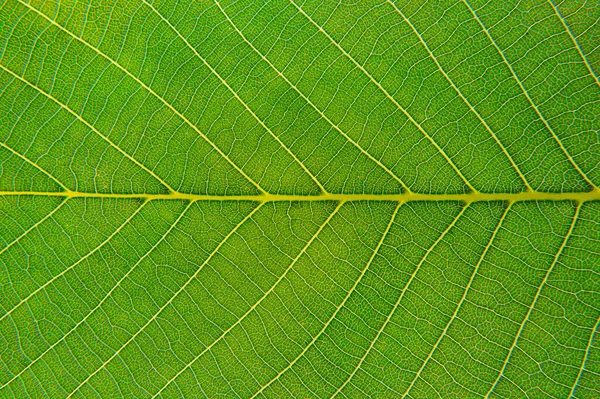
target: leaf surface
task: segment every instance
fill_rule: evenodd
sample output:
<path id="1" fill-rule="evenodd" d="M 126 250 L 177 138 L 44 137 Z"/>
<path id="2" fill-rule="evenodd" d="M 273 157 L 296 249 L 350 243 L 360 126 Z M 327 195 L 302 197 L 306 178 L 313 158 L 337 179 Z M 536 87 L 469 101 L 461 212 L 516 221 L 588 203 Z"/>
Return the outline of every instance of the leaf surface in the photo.
<path id="1" fill-rule="evenodd" d="M 325 1 L 46 1 L 4 0 L 0 8 L 0 398 L 387 397 L 556 397 L 593 398 L 600 395 L 600 96 L 598 38 L 600 9 L 584 1 L 361 1 L 356 3 Z"/>

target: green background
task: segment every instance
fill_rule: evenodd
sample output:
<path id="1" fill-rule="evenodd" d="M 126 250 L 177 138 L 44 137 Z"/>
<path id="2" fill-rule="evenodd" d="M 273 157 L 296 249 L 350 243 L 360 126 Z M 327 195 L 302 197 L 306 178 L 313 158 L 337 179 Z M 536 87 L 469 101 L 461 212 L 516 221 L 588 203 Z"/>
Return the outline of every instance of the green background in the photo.
<path id="1" fill-rule="evenodd" d="M 595 398 L 600 396 L 600 111 L 600 7 L 592 1 L 305 1 L 180 1 L 122 0 L 44 1 L 0 0 L 0 398 L 407 397 Z"/>

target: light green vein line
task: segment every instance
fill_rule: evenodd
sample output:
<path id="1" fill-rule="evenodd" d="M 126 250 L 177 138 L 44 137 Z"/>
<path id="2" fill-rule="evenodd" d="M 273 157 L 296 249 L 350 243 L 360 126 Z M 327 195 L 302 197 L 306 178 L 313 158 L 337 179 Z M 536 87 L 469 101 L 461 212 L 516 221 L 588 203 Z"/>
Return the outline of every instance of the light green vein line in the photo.
<path id="1" fill-rule="evenodd" d="M 491 394 L 497 386 L 500 380 L 503 376 L 505 370 L 509 363 L 512 356 L 513 352 L 517 345 L 520 337 L 536 305 L 543 288 L 555 266 L 573 231 L 581 209 L 581 203 L 577 203 L 576 209 L 568 231 L 543 279 L 538 288 L 531 304 L 529 307 L 527 312 L 511 345 L 498 375 L 485 397 L 489 398 Z"/>
<path id="2" fill-rule="evenodd" d="M 148 173 L 157 180 L 172 193 L 176 192 L 168 184 L 151 170 L 142 164 L 133 157 L 123 150 L 88 122 L 81 116 L 74 111 L 67 105 L 61 102 L 53 96 L 17 74 L 3 65 L 0 64 L 0 68 L 10 74 L 14 77 L 53 101 L 63 109 L 75 117 L 79 121 L 95 133 L 124 156 L 138 166 Z M 70 190 L 65 187 L 66 191 L 72 191 Z"/>
<path id="3" fill-rule="evenodd" d="M 263 206 L 259 204 L 228 233 L 207 258 L 198 268 L 194 274 L 186 281 L 156 313 L 134 334 L 99 367 L 77 386 L 65 399 L 69 399 L 96 374 L 106 367 L 106 365 L 110 362 L 126 347 L 160 315 L 165 308 L 170 305 L 175 298 L 196 278 L 205 265 L 206 265 L 228 240 L 233 234 Z M 172 228 L 177 224 L 183 215 L 183 213 L 173 225 Z M 194 202 L 190 202 L 186 211 L 189 207 Z"/>
<path id="4" fill-rule="evenodd" d="M 127 225 L 144 207 L 148 200 L 147 200 L 139 207 L 111 234 L 91 251 L 76 262 L 71 265 L 32 292 L 6 313 L 0 317 L 0 321 L 11 315 L 11 313 L 29 300 L 33 296 L 47 287 L 66 273 L 91 256 L 103 247 L 107 243 Z"/>
<path id="5" fill-rule="evenodd" d="M 219 2 L 215 0 L 215 3 L 218 7 L 226 19 L 244 42 L 251 47 L 253 51 L 259 55 L 264 62 L 265 62 L 301 97 L 326 121 L 341 135 L 363 154 L 380 167 L 402 186 L 405 191 L 410 192 L 410 190 L 406 184 L 388 168 L 381 162 L 374 157 L 344 132 L 319 109 L 314 104 L 309 98 L 305 95 L 280 71 L 254 46 L 236 26 L 221 6 Z"/>
<path id="6" fill-rule="evenodd" d="M 14 150 L 3 142 L 0 142 L 0 146 L 1 146 L 33 166 L 51 179 L 64 189 L 65 191 L 69 191 L 69 190 L 66 186 L 44 169 L 36 163 L 28 159 L 28 158 Z M 2 66 L 1 63 L 0 66 Z"/>
<path id="7" fill-rule="evenodd" d="M 152 5 L 145 0 L 140 0 L 145 4 L 164 22 L 168 25 L 173 32 L 183 41 L 189 49 L 191 49 L 198 59 L 200 59 L 203 63 L 219 80 L 245 108 L 254 118 L 277 142 L 294 160 L 304 171 L 313 180 L 323 193 L 327 193 L 327 191 L 318 180 L 297 157 L 271 130 L 252 110 L 247 103 L 243 101 L 233 89 L 222 77 L 198 52 L 178 30 Z"/>
<path id="8" fill-rule="evenodd" d="M 591 350 L 595 334 L 597 330 L 600 323 L 600 316 L 596 322 L 592 329 L 585 351 L 584 358 L 583 358 L 581 367 L 575 380 L 568 397 L 573 399 L 575 396 L 576 390 L 585 369 Z"/>
<path id="9" fill-rule="evenodd" d="M 475 115 L 480 122 L 486 129 L 500 148 L 515 170 L 523 182 L 527 190 L 532 190 L 525 176 L 495 133 L 483 118 L 462 93 L 440 64 L 421 35 L 416 28 L 399 8 L 390 0 L 386 0 L 402 18 L 411 29 L 436 65 L 438 69 L 449 83 L 458 95 L 469 108 L 471 112 Z"/>
<path id="10" fill-rule="evenodd" d="M 91 316 L 95 311 L 101 307 L 101 306 L 131 273 L 165 238 L 169 234 L 179 221 L 185 214 L 193 202 L 189 202 L 189 203 L 173 224 L 169 228 L 154 245 L 154 246 L 147 251 L 121 278 L 105 295 L 99 303 L 84 317 L 67 332 L 57 341 L 49 347 L 34 360 L 29 363 L 26 367 L 17 374 L 3 386 L 6 386 L 16 379 L 32 366 L 47 353 L 51 351 L 55 347 L 62 342 Z M 127 224 L 149 201 L 148 199 L 126 222 Z M 75 263 L 71 268 L 76 267 Z M 106 243 L 111 237 L 104 242 Z"/>
<path id="11" fill-rule="evenodd" d="M 29 233 L 55 214 L 68 200 L 70 198 L 66 197 L 59 203 L 60 204 L 56 207 L 49 213 L 16 238 L 0 251 L 0 255 L 6 251 L 11 247 L 18 242 Z"/>
<path id="12" fill-rule="evenodd" d="M 559 146 L 564 155 L 565 155 L 571 164 L 588 184 L 593 188 L 597 188 L 575 162 L 559 138 L 541 112 L 525 88 L 523 84 L 502 50 L 500 48 L 483 22 L 478 16 L 467 0 L 462 0 L 469 10 L 488 38 L 499 54 L 510 71 L 514 79 L 532 107 L 546 128 L 550 133 Z"/>
<path id="13" fill-rule="evenodd" d="M 305 354 L 325 331 L 343 307 L 360 282 L 378 253 L 380 248 L 393 224 L 399 209 L 403 203 L 399 202 L 396 207 L 385 230 L 375 248 L 370 258 L 361 272 L 359 276 L 342 301 L 337 307 L 331 316 L 323 326 L 321 330 L 317 333 L 304 349 L 283 369 L 266 384 L 261 387 L 250 399 L 253 399 L 264 391 L 270 385 L 277 380 L 301 358 L 305 355 Z"/>
<path id="14" fill-rule="evenodd" d="M 562 193 L 542 192 L 494 193 L 439 194 L 404 193 L 398 194 L 342 194 L 300 195 L 277 195 L 273 194 L 257 195 L 212 195 L 179 193 L 167 194 L 145 194 L 141 193 L 133 194 L 70 192 L 13 191 L 0 191 L 0 196 L 41 196 L 79 198 L 144 198 L 156 200 L 222 201 L 256 201 L 260 202 L 283 201 L 404 201 L 463 201 L 467 203 L 481 201 L 563 201 L 567 200 L 580 202 L 600 200 L 600 188 L 587 192 L 566 192 Z"/>
<path id="15" fill-rule="evenodd" d="M 409 114 L 407 110 L 398 103 L 376 79 L 343 48 L 319 25 L 301 8 L 295 4 L 294 0 L 289 0 L 297 10 L 315 26 L 336 48 L 360 70 L 364 73 L 370 81 L 378 87 L 378 88 L 385 96 L 389 100 L 394 104 L 439 152 L 472 192 L 478 191 L 473 187 L 447 154 L 413 117 Z"/>
<path id="16" fill-rule="evenodd" d="M 446 335 L 450 327 L 455 320 L 470 290 L 472 284 L 478 272 L 479 268 L 492 244 L 497 234 L 500 230 L 505 218 L 509 211 L 513 203 L 508 203 L 508 205 L 505 209 L 482 254 L 479 259 L 469 280 L 461 298 L 459 301 L 455 310 L 442 332 L 440 336 L 436 342 L 408 387 L 402 395 L 402 397 L 406 397 L 409 393 L 425 368 L 429 361 L 433 356 L 435 352 L 442 340 Z"/>
<path id="17" fill-rule="evenodd" d="M 306 251 L 322 231 L 328 224 L 344 203 L 345 202 L 340 202 L 337 206 L 305 245 L 278 279 L 263 295 L 255 304 L 251 307 L 234 323 L 228 328 L 216 339 L 212 343 L 206 347 L 184 367 L 169 380 L 167 382 L 159 391 L 152 396 L 152 399 L 156 398 L 162 392 L 180 375 L 196 361 L 200 358 L 219 342 L 232 330 L 238 325 L 251 313 L 256 310 L 256 309 L 262 302 L 279 284 L 285 278 L 287 274 Z"/>
<path id="18" fill-rule="evenodd" d="M 584 53 L 572 31 L 566 22 L 557 6 L 555 5 L 553 0 L 548 0 L 554 11 L 571 40 L 575 48 L 578 52 L 590 74 L 595 81 L 596 85 L 600 86 L 600 82 L 592 67 Z"/>
<path id="19" fill-rule="evenodd" d="M 438 244 L 442 241 L 445 236 L 454 226 L 470 205 L 466 204 L 462 209 L 436 240 L 428 249 L 419 262 L 401 292 L 392 309 L 371 343 L 359 361 L 354 369 L 347 378 L 335 392 L 332 396 L 332 398 L 338 395 L 343 389 L 352 379 L 356 374 L 366 359 L 393 316 L 405 294 L 423 264 L 429 255 Z"/>
<path id="20" fill-rule="evenodd" d="M 114 60 L 84 40 L 74 34 L 50 18 L 42 12 L 21 0 L 17 0 L 22 4 L 48 21 L 59 29 L 75 39 L 101 56 L 132 79 L 160 101 L 195 131 L 199 135 L 220 155 L 251 183 L 263 194 L 266 192 L 238 166 L 214 143 L 203 133 L 199 129 L 196 125 L 192 124 L 186 117 L 152 89 Z"/>

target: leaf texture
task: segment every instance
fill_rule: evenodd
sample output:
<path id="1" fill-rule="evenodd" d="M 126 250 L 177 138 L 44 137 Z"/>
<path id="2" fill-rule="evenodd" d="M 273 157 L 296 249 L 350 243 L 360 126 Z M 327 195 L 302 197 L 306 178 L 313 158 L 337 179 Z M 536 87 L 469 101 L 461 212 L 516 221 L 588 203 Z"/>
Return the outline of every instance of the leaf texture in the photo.
<path id="1" fill-rule="evenodd" d="M 599 31 L 600 8 L 588 1 L 391 1 L 336 1 L 2 0 L 0 10 L 0 398 L 252 398 L 295 397 L 594 398 L 600 396 L 600 132 Z"/>

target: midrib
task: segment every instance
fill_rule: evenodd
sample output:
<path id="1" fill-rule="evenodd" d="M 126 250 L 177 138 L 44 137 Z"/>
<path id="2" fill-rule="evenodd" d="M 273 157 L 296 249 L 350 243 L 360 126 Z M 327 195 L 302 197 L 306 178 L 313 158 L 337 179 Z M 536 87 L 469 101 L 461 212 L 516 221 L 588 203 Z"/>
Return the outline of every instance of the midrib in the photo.
<path id="1" fill-rule="evenodd" d="M 592 192 L 583 192 L 554 193 L 540 192 L 500 193 L 482 193 L 476 192 L 461 194 L 427 194 L 411 193 L 389 194 L 343 194 L 299 195 L 277 195 L 273 194 L 259 195 L 206 195 L 175 193 L 167 194 L 122 194 L 100 193 L 88 193 L 68 191 L 56 192 L 16 191 L 0 191 L 0 196 L 51 196 L 73 198 L 137 198 L 153 200 L 178 200 L 201 201 L 257 201 L 261 202 L 282 201 L 339 201 L 343 202 L 352 201 L 394 201 L 399 202 L 422 201 L 463 201 L 467 203 L 481 201 L 506 201 L 510 202 L 523 201 L 563 201 L 567 200 L 580 202 L 587 201 L 600 200 L 600 189 L 595 188 Z"/>

